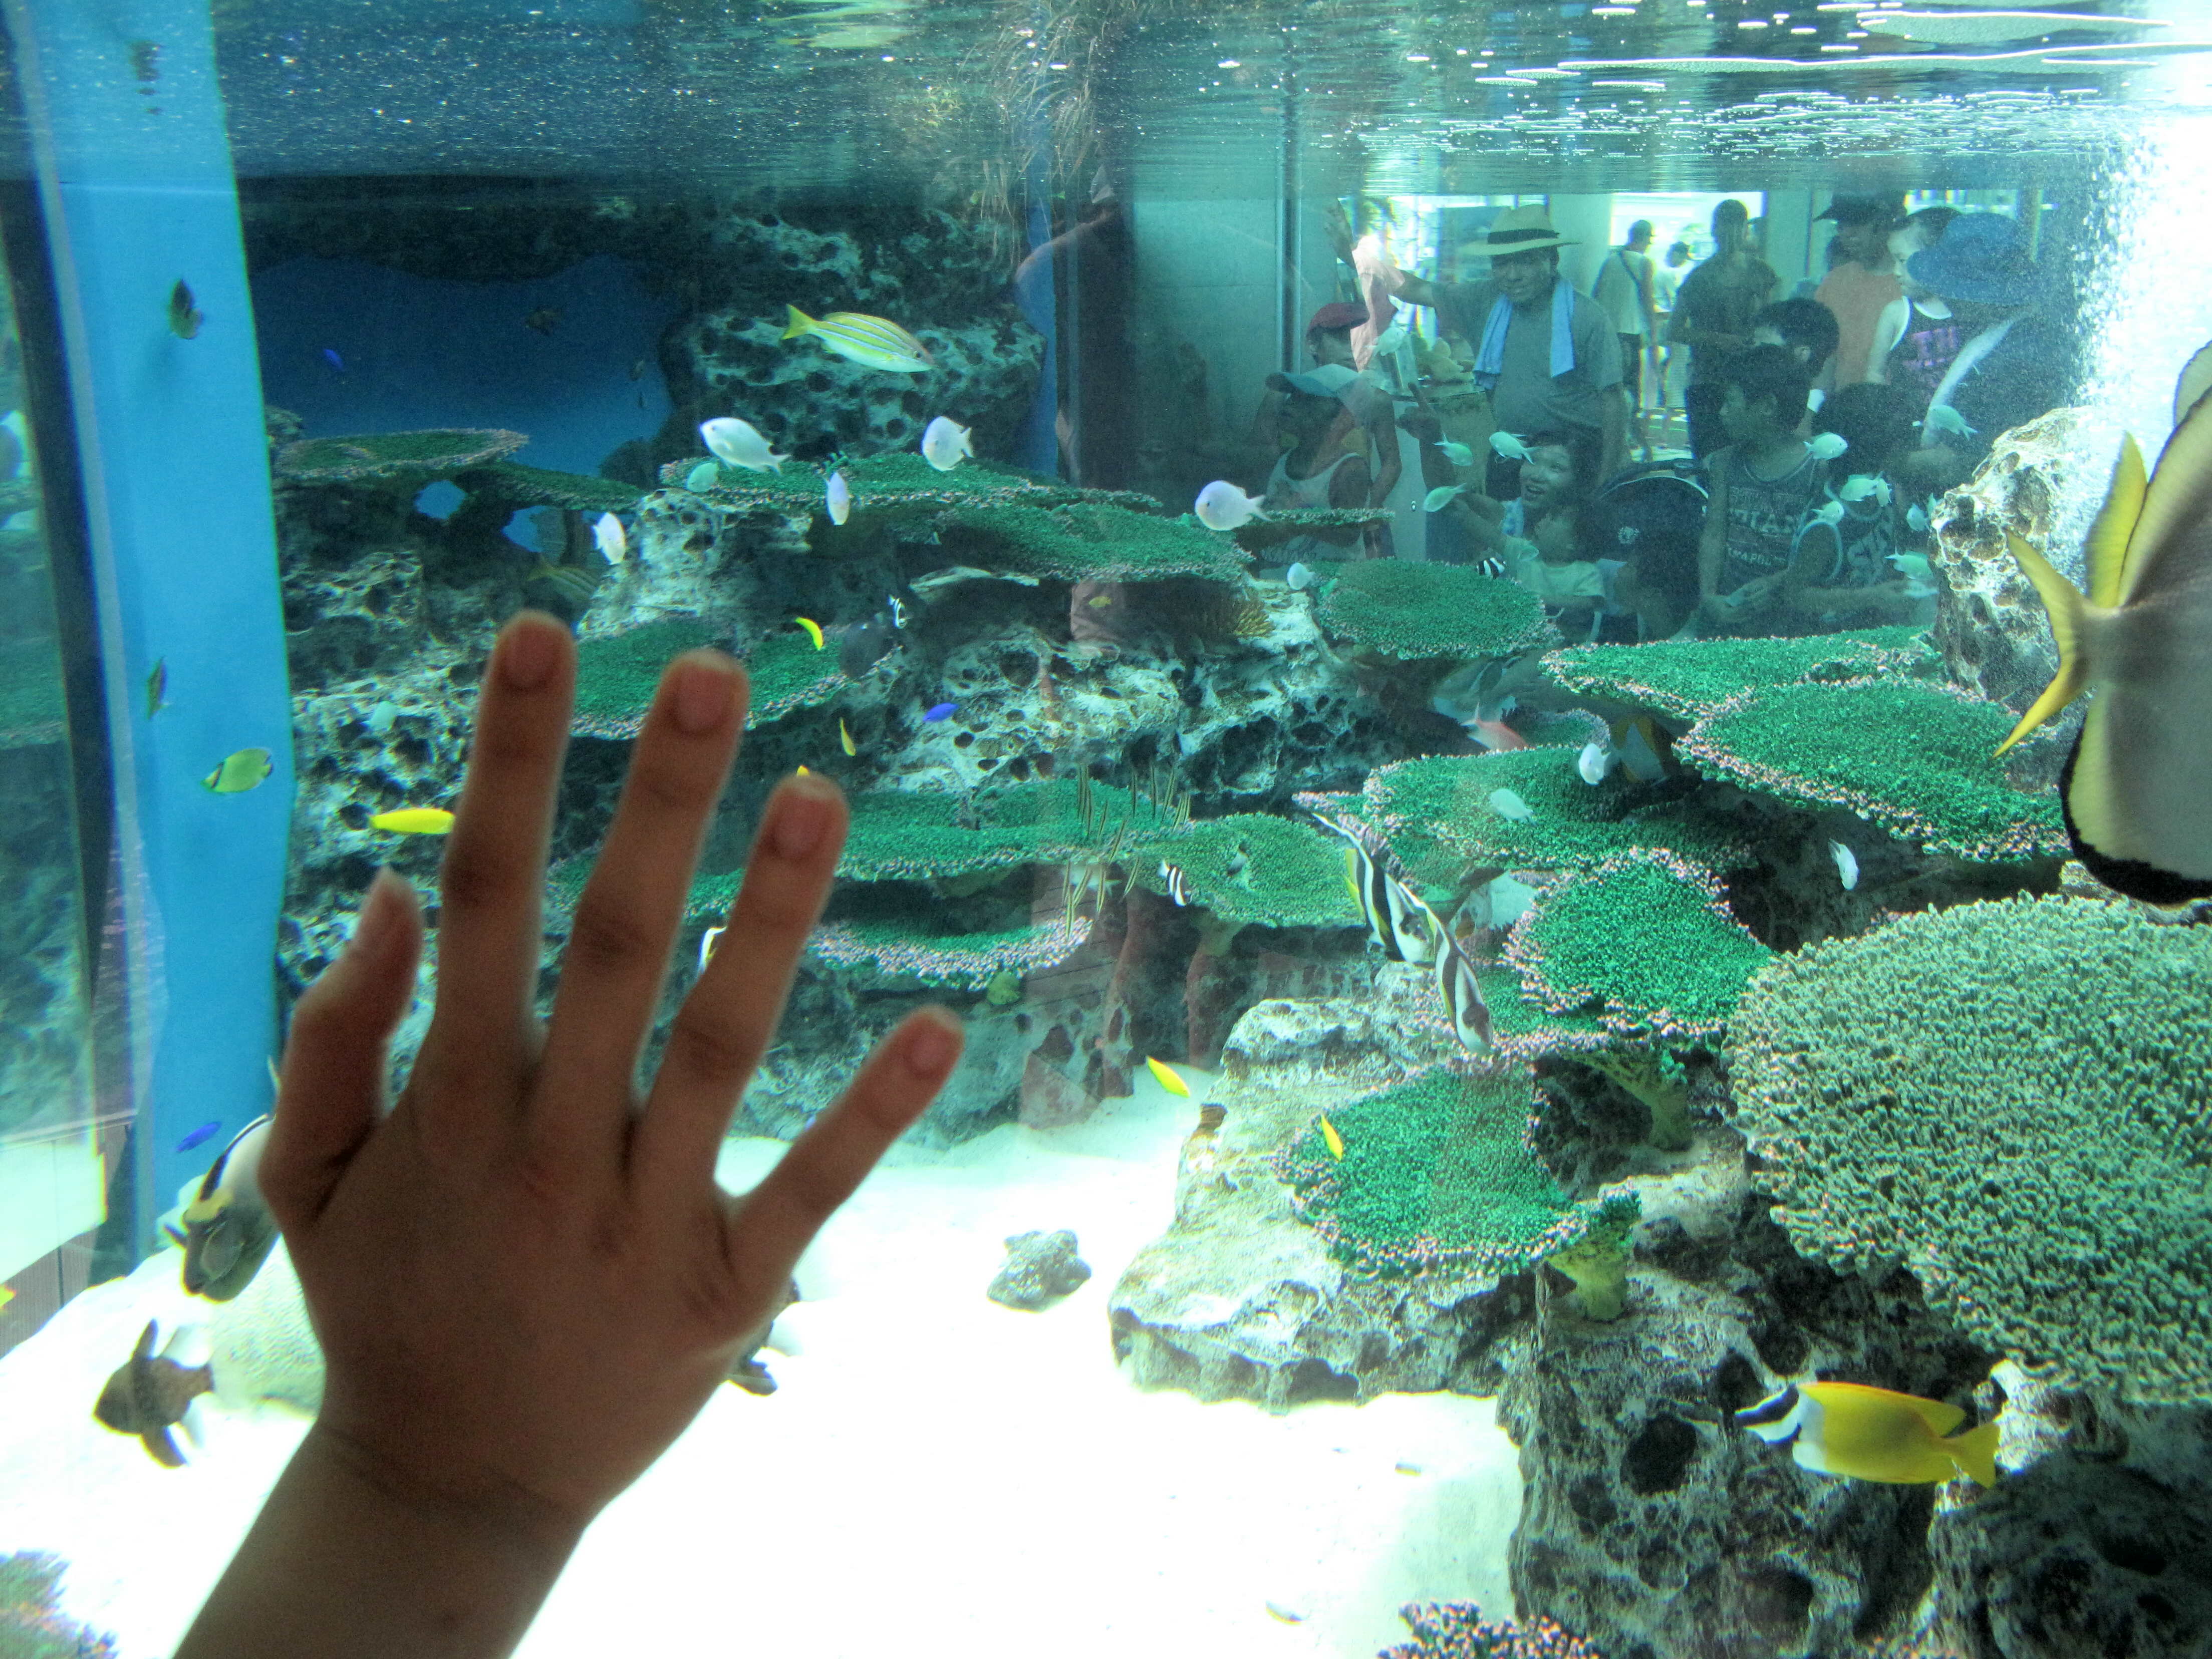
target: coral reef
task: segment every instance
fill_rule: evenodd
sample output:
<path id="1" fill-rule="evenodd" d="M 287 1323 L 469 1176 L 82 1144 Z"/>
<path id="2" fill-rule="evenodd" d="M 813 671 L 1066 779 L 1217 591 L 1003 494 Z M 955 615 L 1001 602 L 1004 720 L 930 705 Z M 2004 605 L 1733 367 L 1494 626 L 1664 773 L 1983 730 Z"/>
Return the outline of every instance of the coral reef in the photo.
<path id="1" fill-rule="evenodd" d="M 1550 680 L 1577 696 L 1686 721 L 1699 720 L 1729 700 L 1753 687 L 1916 673 L 1932 661 L 1923 635 L 1913 629 L 1895 627 L 1856 632 L 1790 638 L 1744 638 L 1576 647 L 1547 653 L 1540 665 Z"/>
<path id="2" fill-rule="evenodd" d="M 1558 631 L 1546 620 L 1540 602 L 1516 583 L 1485 575 L 1472 567 L 1386 560 L 1358 561 L 1341 567 L 1315 610 L 1323 629 L 1367 650 L 1401 659 L 1502 658 L 1559 643 Z"/>
<path id="3" fill-rule="evenodd" d="M 526 434 L 508 430 L 460 428 L 383 433 L 296 440 L 276 449 L 272 465 L 278 479 L 298 484 L 346 485 L 411 489 L 501 460 L 528 442 Z"/>
<path id="4" fill-rule="evenodd" d="M 1801 1253 L 1850 1271 L 1903 1261 L 1964 1331 L 2017 1358 L 2030 1374 L 2146 1404 L 2212 1404 L 2212 1219 L 2201 1200 L 2203 1167 L 2212 1151 L 2212 1019 L 2202 988 L 2212 977 L 2212 943 L 2196 928 L 2157 925 L 2124 904 L 2025 898 L 1904 917 L 1857 939 L 1830 941 L 1773 963 L 1752 985 L 1732 1029 L 1735 1111 L 1780 1200 L 1778 1214 Z"/>
<path id="5" fill-rule="evenodd" d="M 1037 1310 L 1072 1293 L 1090 1279 L 1092 1269 L 1077 1256 L 1077 1236 L 1070 1230 L 1027 1231 L 1006 1239 L 1008 1258 L 986 1291 L 990 1299 L 1011 1309 Z"/>
<path id="6" fill-rule="evenodd" d="M 0 1652 L 11 1659 L 117 1659 L 119 1650 L 113 1638 L 94 1633 L 61 1612 L 59 1602 L 60 1584 L 68 1565 L 59 1558 L 48 1553 L 17 1553 L 0 1557 Z"/>
<path id="7" fill-rule="evenodd" d="M 1479 1606 L 1470 1602 L 1408 1604 L 1399 1610 L 1414 1639 L 1382 1650 L 1377 1659 L 1604 1659 L 1598 1648 L 1540 1616 L 1527 1623 L 1482 1620 Z"/>

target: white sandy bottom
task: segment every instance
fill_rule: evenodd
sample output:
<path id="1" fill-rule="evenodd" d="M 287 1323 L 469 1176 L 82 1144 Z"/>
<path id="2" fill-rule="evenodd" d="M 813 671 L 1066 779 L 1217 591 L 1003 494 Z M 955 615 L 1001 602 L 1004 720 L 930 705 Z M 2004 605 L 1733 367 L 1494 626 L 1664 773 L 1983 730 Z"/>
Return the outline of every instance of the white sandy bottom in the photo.
<path id="1" fill-rule="evenodd" d="M 526 1659 L 661 1650 L 795 1654 L 842 1659 L 957 1652 L 986 1659 L 1143 1654 L 1364 1658 L 1405 1635 L 1395 1610 L 1406 1601 L 1474 1599 L 1493 1617 L 1510 1613 L 1504 1555 L 1520 1501 L 1516 1456 L 1486 1402 L 1440 1394 L 1303 1407 L 1285 1415 L 1135 1388 L 1113 1363 L 1105 1303 L 1124 1263 L 1166 1228 L 1176 1152 L 1194 1109 L 1145 1082 L 1143 1094 L 1069 1130 L 1000 1129 L 946 1154 L 900 1154 L 836 1218 L 799 1268 L 803 1301 L 779 1319 L 771 1398 L 723 1389 L 682 1440 L 593 1527 L 520 1650 Z M 207 1455 L 174 1472 L 91 1421 L 91 1403 L 149 1317 L 192 1317 L 169 1255 L 82 1297 L 0 1367 L 0 1551 L 46 1549 L 69 1560 L 65 1610 L 119 1640 L 125 1659 L 168 1655 L 304 1430 L 282 1412 L 224 1419 Z M 1095 1277 L 1043 1313 L 1010 1311 L 984 1297 L 1011 1233 L 1071 1227 Z M 725 1183 L 746 1185 L 781 1153 L 780 1143 L 746 1140 L 725 1150 Z"/>

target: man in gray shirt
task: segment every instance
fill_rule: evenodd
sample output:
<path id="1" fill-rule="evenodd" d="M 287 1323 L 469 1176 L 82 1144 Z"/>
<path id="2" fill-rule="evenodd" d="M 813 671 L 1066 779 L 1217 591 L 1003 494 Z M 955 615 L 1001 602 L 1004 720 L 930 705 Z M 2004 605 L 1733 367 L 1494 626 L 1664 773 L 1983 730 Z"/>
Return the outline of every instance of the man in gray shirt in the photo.
<path id="1" fill-rule="evenodd" d="M 1497 429 L 1524 437 L 1543 432 L 1585 436 L 1601 456 L 1601 477 L 1610 477 L 1625 461 L 1626 418 L 1620 341 L 1612 319 L 1595 301 L 1569 287 L 1559 275 L 1559 248 L 1574 244 L 1555 233 L 1543 207 L 1505 209 L 1494 222 L 1486 240 L 1492 266 L 1486 283 L 1437 283 L 1401 272 L 1389 273 L 1395 295 L 1407 304 L 1435 307 L 1443 331 L 1461 335 L 1476 349 L 1476 379 L 1490 391 Z M 1344 254 L 1349 259 L 1350 231 L 1339 219 Z"/>

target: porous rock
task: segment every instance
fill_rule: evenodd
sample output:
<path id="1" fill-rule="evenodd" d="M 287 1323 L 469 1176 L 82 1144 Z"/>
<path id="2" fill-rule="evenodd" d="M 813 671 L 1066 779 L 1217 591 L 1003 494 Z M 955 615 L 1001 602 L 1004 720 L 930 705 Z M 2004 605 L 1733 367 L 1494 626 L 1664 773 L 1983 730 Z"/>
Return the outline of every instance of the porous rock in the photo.
<path id="1" fill-rule="evenodd" d="M 1048 1232 L 1030 1231 L 1006 1239 L 1008 1258 L 987 1289 L 987 1295 L 994 1301 L 1014 1310 L 1036 1310 L 1072 1293 L 1091 1278 L 1091 1268 L 1078 1256 L 1076 1234 L 1066 1229 Z"/>

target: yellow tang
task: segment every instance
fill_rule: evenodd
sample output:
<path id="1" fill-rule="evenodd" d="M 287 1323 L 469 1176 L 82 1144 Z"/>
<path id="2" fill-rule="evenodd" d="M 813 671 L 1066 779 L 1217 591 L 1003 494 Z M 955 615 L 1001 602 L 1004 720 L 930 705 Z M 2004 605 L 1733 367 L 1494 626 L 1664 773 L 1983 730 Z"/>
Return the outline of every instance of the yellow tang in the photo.
<path id="1" fill-rule="evenodd" d="M 1324 1114 L 1318 1121 L 1326 1144 L 1334 1159 L 1341 1160 L 1346 1152 L 1346 1144 L 1339 1133 Z"/>
<path id="2" fill-rule="evenodd" d="M 1966 1413 L 1957 1406 L 1866 1385 L 1832 1381 L 1789 1384 L 1758 1405 L 1734 1413 L 1735 1424 L 1771 1443 L 1790 1442 L 1795 1462 L 1816 1472 L 1882 1483 L 1917 1484 L 1945 1481 L 1963 1472 L 1984 1487 L 1996 1485 L 1995 1457 L 1999 1430 L 1994 1420 L 1954 1434 Z"/>
<path id="3" fill-rule="evenodd" d="M 240 793 L 253 789 L 267 779 L 273 770 L 270 750 L 262 748 L 242 749 L 228 757 L 201 781 L 205 788 L 218 794 Z"/>
<path id="4" fill-rule="evenodd" d="M 426 807 L 400 809 L 374 815 L 369 820 L 372 828 L 398 834 L 441 836 L 449 832 L 454 822 L 454 815 L 447 810 Z"/>
<path id="5" fill-rule="evenodd" d="M 823 649 L 825 645 L 823 632 L 818 623 L 811 618 L 804 617 L 795 618 L 796 623 L 806 633 L 817 652 Z"/>
<path id="6" fill-rule="evenodd" d="M 1147 1057 L 1146 1064 L 1152 1073 L 1170 1093 L 1186 1099 L 1193 1097 L 1188 1085 L 1178 1073 L 1156 1058 Z"/>
<path id="7" fill-rule="evenodd" d="M 842 717 L 839 721 L 839 730 L 842 750 L 848 757 L 855 757 L 857 753 L 856 744 Z"/>
<path id="8" fill-rule="evenodd" d="M 890 372 L 912 374 L 924 372 L 933 366 L 928 351 L 915 337 L 896 323 L 873 315 L 846 312 L 832 313 L 817 320 L 787 305 L 789 321 L 781 337 L 786 341 L 811 334 L 833 353 L 868 368 Z"/>

